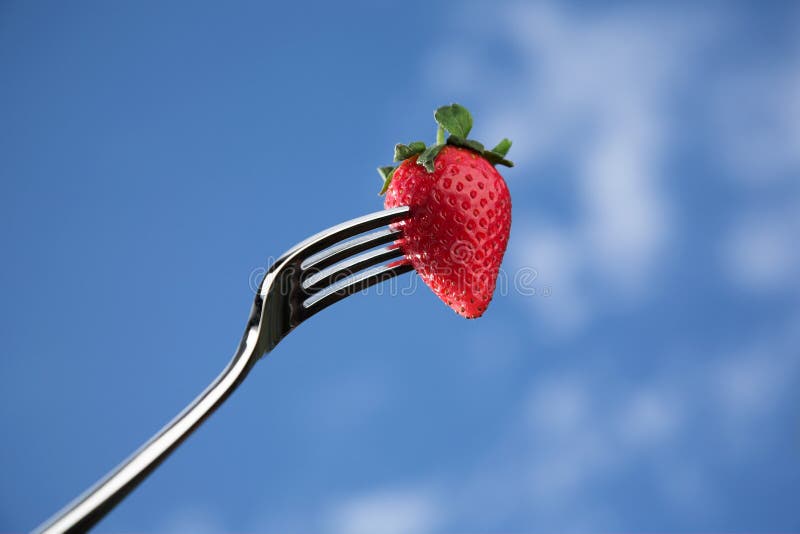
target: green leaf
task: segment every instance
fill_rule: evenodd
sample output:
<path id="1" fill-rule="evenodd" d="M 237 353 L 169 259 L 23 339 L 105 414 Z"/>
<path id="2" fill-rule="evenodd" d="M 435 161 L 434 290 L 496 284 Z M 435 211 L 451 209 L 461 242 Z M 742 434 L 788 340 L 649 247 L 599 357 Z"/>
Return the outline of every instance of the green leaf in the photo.
<path id="1" fill-rule="evenodd" d="M 384 181 L 392 175 L 395 169 L 395 166 L 382 166 L 377 169 L 377 170 L 381 177 L 381 180 Z"/>
<path id="2" fill-rule="evenodd" d="M 506 156 L 512 144 L 512 142 L 508 139 L 504 137 L 492 150 L 492 152 L 496 153 L 502 156 Z"/>
<path id="3" fill-rule="evenodd" d="M 437 144 L 429 147 L 424 150 L 417 160 L 417 164 L 421 165 L 430 173 L 434 172 L 435 168 L 434 163 L 436 157 L 441 150 L 445 146 L 441 144 Z"/>
<path id="4" fill-rule="evenodd" d="M 480 142 L 463 138 L 455 135 L 449 135 L 447 142 L 449 144 L 466 148 L 482 153 L 484 152 L 485 148 Z"/>
<path id="5" fill-rule="evenodd" d="M 377 169 L 383 181 L 383 185 L 378 195 L 383 195 L 387 190 L 391 182 L 394 173 L 397 167 L 391 166 L 384 166 Z"/>
<path id="6" fill-rule="evenodd" d="M 461 105 L 455 103 L 448 106 L 442 106 L 435 111 L 434 116 L 437 123 L 448 131 L 453 135 L 463 138 L 467 138 L 473 124 L 473 120 L 469 111 Z"/>
<path id="7" fill-rule="evenodd" d="M 515 165 L 509 160 L 505 159 L 503 155 L 495 151 L 484 151 L 482 155 L 487 161 L 493 165 L 503 165 L 508 167 L 512 167 Z"/>
<path id="8" fill-rule="evenodd" d="M 464 139 L 457 136 L 452 135 L 447 138 L 447 144 L 470 149 L 477 152 L 482 156 L 490 163 L 494 165 L 502 165 L 510 167 L 514 165 L 510 160 L 505 159 L 505 154 L 492 150 L 493 151 L 486 150 L 482 144 L 476 141 L 468 139 Z M 510 140 L 507 145 L 505 144 L 506 138 L 498 145 L 502 151 L 505 148 L 507 150 L 510 145 Z"/>
<path id="9" fill-rule="evenodd" d="M 415 141 L 408 145 L 400 144 L 395 145 L 394 161 L 402 161 L 423 152 L 426 147 L 425 143 L 421 141 Z"/>

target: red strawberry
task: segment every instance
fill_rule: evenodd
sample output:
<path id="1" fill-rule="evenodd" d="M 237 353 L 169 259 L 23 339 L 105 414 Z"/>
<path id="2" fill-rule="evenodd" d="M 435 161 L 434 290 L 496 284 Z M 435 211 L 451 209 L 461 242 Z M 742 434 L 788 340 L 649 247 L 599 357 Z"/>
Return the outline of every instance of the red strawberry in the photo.
<path id="1" fill-rule="evenodd" d="M 428 286 L 449 306 L 465 318 L 475 318 L 482 315 L 491 300 L 500 266 L 508 241 L 511 219 L 511 201 L 506 183 L 492 164 L 514 165 L 504 158 L 511 143 L 505 139 L 491 151 L 485 150 L 480 143 L 466 139 L 473 122 L 469 112 L 461 106 L 455 104 L 438 109 L 434 115 L 439 125 L 436 144 L 427 148 L 420 142 L 395 146 L 395 161 L 401 161 L 400 166 L 379 168 L 385 180 L 385 207 L 411 206 L 411 218 L 399 223 L 404 229 L 404 237 L 399 243 L 405 255 Z M 443 136 L 446 128 L 451 134 L 446 143 Z"/>

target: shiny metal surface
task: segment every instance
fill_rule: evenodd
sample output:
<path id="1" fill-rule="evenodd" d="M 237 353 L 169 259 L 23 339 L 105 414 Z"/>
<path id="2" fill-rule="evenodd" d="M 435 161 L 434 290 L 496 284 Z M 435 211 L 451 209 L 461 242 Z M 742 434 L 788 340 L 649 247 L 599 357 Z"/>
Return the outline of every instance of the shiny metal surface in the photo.
<path id="1" fill-rule="evenodd" d="M 91 528 L 144 479 L 224 401 L 244 379 L 259 358 L 270 351 L 295 327 L 324 308 L 362 289 L 412 270 L 411 266 L 403 260 L 376 267 L 379 263 L 402 256 L 398 249 L 390 246 L 356 256 L 377 246 L 392 242 L 402 236 L 399 230 L 388 228 L 359 237 L 362 233 L 376 230 L 402 218 L 409 213 L 409 208 L 403 207 L 370 214 L 330 228 L 311 237 L 292 248 L 269 268 L 256 295 L 244 335 L 234 356 L 218 377 L 188 406 L 153 437 L 117 467 L 35 531 L 45 533 L 83 532 Z"/>

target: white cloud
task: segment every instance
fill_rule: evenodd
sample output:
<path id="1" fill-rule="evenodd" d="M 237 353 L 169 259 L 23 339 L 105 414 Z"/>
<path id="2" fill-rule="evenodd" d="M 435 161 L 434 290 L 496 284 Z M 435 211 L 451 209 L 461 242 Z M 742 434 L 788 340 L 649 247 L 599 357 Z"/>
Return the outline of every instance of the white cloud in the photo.
<path id="1" fill-rule="evenodd" d="M 224 531 L 215 515 L 211 513 L 208 506 L 195 506 L 181 509 L 171 516 L 158 531 L 167 534 L 184 534 L 188 533 L 199 534 L 210 534 Z"/>
<path id="2" fill-rule="evenodd" d="M 715 132 L 719 137 L 719 155 L 729 174 L 746 182 L 757 184 L 769 184 L 778 179 L 792 176 L 796 178 L 800 168 L 800 44 L 785 54 L 774 57 L 765 65 L 759 64 L 747 69 L 739 69 L 735 74 L 723 77 L 718 82 L 711 100 L 711 118 Z"/>
<path id="3" fill-rule="evenodd" d="M 535 198 L 515 219 L 510 261 L 515 269 L 529 265 L 539 269 L 540 281 L 552 284 L 552 299 L 526 298 L 535 316 L 556 333 L 573 333 L 605 310 L 646 299 L 671 247 L 683 235 L 675 216 L 680 207 L 669 194 L 667 169 L 678 153 L 672 152 L 675 140 L 685 140 L 687 127 L 706 132 L 708 161 L 753 184 L 770 184 L 777 178 L 797 178 L 800 167 L 800 39 L 767 59 L 739 58 L 735 69 L 727 72 L 709 70 L 711 59 L 705 54 L 736 36 L 736 15 L 719 9 L 674 9 L 628 6 L 599 10 L 574 9 L 555 2 L 508 5 L 489 16 L 479 11 L 468 18 L 481 21 L 462 43 L 456 32 L 442 42 L 427 71 L 430 84 L 443 95 L 465 95 L 476 109 L 476 134 L 488 142 L 506 135 L 514 139 L 513 156 L 519 167 L 508 174 L 517 180 L 540 175 L 548 162 L 556 162 L 560 174 L 539 179 L 565 181 L 573 192 L 567 213 L 551 219 L 540 213 L 534 220 Z M 796 286 L 800 267 L 800 253 L 793 244 L 800 235 L 800 223 L 762 214 L 734 223 L 723 249 L 724 271 L 739 286 L 760 292 Z M 486 50 L 501 43 L 514 69 L 499 70 Z M 684 90 L 691 88 L 695 104 L 708 109 L 689 115 L 677 113 Z M 516 212 L 527 202 L 526 183 L 517 183 Z"/>
<path id="4" fill-rule="evenodd" d="M 624 442 L 637 447 L 644 446 L 651 447 L 666 443 L 679 434 L 683 417 L 682 406 L 674 394 L 668 394 L 663 388 L 649 387 L 632 392 L 622 408 L 619 421 L 621 437 Z"/>
<path id="5" fill-rule="evenodd" d="M 583 325 L 591 311 L 591 304 L 586 296 L 586 285 L 581 283 L 581 277 L 584 273 L 586 251 L 579 247 L 580 243 L 572 239 L 568 231 L 548 223 L 542 222 L 538 224 L 519 224 L 514 232 L 508 262 L 514 274 L 524 269 L 534 269 L 536 278 L 532 282 L 532 288 L 537 292 L 533 295 L 521 294 L 522 298 L 536 310 L 539 317 L 546 318 L 548 326 L 563 334 L 568 334 Z"/>
<path id="6" fill-rule="evenodd" d="M 668 227 L 668 202 L 658 183 L 656 146 L 649 139 L 652 126 L 646 124 L 647 118 L 644 114 L 629 113 L 627 118 L 618 117 L 615 127 L 607 129 L 588 152 L 581 170 L 582 179 L 581 190 L 585 221 L 579 231 L 586 237 L 587 244 L 592 250 L 590 258 L 592 268 L 596 269 L 621 289 L 640 291 L 652 275 L 654 264 L 666 242 Z"/>
<path id="7" fill-rule="evenodd" d="M 800 218 L 793 209 L 790 213 L 770 213 L 748 216 L 737 223 L 730 232 L 722 251 L 723 266 L 731 280 L 741 288 L 755 291 L 790 290 L 799 288 L 800 272 L 800 250 L 796 247 L 800 236 Z"/>
<path id="8" fill-rule="evenodd" d="M 621 301 L 646 297 L 672 235 L 672 202 L 662 186 L 662 172 L 675 128 L 670 111 L 671 100 L 688 79 L 687 60 L 698 56 L 700 37 L 711 32 L 697 13 L 632 8 L 598 11 L 574 10 L 554 2 L 515 5 L 493 12 L 506 15 L 476 18 L 482 25 L 470 33 L 470 46 L 461 49 L 458 42 L 444 42 L 441 49 L 457 68 L 456 75 L 447 70 L 428 68 L 430 83 L 444 95 L 467 94 L 480 120 L 476 124 L 477 133 L 488 142 L 506 135 L 514 139 L 513 158 L 526 177 L 536 175 L 544 161 L 559 160 L 563 175 L 546 177 L 573 185 L 574 218 L 563 220 L 515 220 L 515 227 L 527 232 L 544 224 L 547 230 L 533 233 L 514 244 L 525 249 L 516 260 L 518 264 L 553 266 L 543 277 L 557 277 L 551 302 L 535 301 L 536 316 L 563 331 L 573 331 L 611 304 L 595 305 L 601 292 L 616 291 Z M 481 42 L 501 41 L 512 56 L 513 71 L 497 71 L 489 57 L 473 52 Z M 434 53 L 437 65 L 449 63 Z"/>
<path id="9" fill-rule="evenodd" d="M 527 419 L 533 430 L 543 435 L 548 435 L 570 433 L 577 431 L 589 422 L 591 401 L 584 385 L 573 379 L 562 378 L 539 382 L 532 391 L 529 399 L 526 403 Z"/>
<path id="10" fill-rule="evenodd" d="M 608 386 L 592 378 L 577 378 L 571 374 L 557 378 L 548 378 L 535 381 L 524 410 L 525 429 L 528 434 L 525 442 L 530 444 L 526 464 L 528 492 L 541 508 L 568 510 L 583 500 L 584 489 L 595 480 L 612 478 L 637 455 L 654 452 L 680 435 L 684 427 L 682 409 L 666 386 L 661 384 L 640 384 L 635 386 L 619 383 L 614 385 L 619 398 L 609 399 L 606 391 Z"/>
<path id="11" fill-rule="evenodd" d="M 602 506 L 602 497 L 595 488 L 613 484 L 638 462 L 645 462 L 652 478 L 652 490 L 667 499 L 675 512 L 695 517 L 713 517 L 719 489 L 708 470 L 709 461 L 724 461 L 715 446 L 697 448 L 698 439 L 721 440 L 733 466 L 745 455 L 758 453 L 762 444 L 764 418 L 779 415 L 797 382 L 800 359 L 796 321 L 784 324 L 743 350 L 731 353 L 724 350 L 704 357 L 712 362 L 709 366 L 689 357 L 647 378 L 630 381 L 610 375 L 574 370 L 561 371 L 557 376 L 538 377 L 531 383 L 519 417 L 498 444 L 512 470 L 502 473 L 500 482 L 497 473 L 475 473 L 476 487 L 505 488 L 510 500 L 525 496 L 525 508 L 538 519 L 543 515 L 560 528 L 571 523 L 573 510 Z M 614 514 L 603 516 L 601 525 L 614 525 Z M 472 499 L 481 500 L 479 491 Z"/>
<path id="12" fill-rule="evenodd" d="M 686 139 L 686 126 L 710 129 L 710 164 L 726 161 L 748 175 L 786 172 L 800 168 L 800 79 L 796 62 L 780 58 L 764 77 L 745 70 L 736 80 L 706 71 L 708 44 L 720 45 L 731 28 L 726 8 L 697 11 L 621 6 L 599 10 L 570 8 L 555 2 L 539 2 L 495 9 L 491 16 L 469 13 L 480 25 L 449 33 L 427 69 L 429 83 L 446 99 L 463 96 L 477 117 L 475 136 L 489 143 L 506 135 L 515 141 L 511 156 L 519 166 L 508 174 L 515 196 L 515 218 L 508 261 L 513 270 L 529 266 L 538 270 L 537 285 L 552 287 L 551 298 L 526 297 L 536 317 L 569 334 L 620 303 L 607 295 L 622 295 L 622 303 L 645 300 L 670 247 L 681 236 L 677 216 L 682 208 L 670 194 L 667 173 L 676 156 L 675 143 Z M 467 486 L 470 503 L 492 502 L 485 514 L 510 514 L 524 510 L 561 527 L 574 518 L 574 509 L 589 510 L 598 495 L 588 496 L 593 483 L 611 484 L 637 460 L 644 460 L 654 472 L 653 484 L 679 512 L 714 515 L 714 476 L 708 477 L 705 454 L 715 454 L 697 446 L 698 425 L 716 425 L 720 419 L 735 420 L 730 438 L 755 433 L 755 417 L 777 411 L 798 369 L 790 349 L 768 345 L 752 353 L 702 355 L 715 365 L 652 370 L 655 374 L 634 384 L 570 371 L 556 378 L 539 378 L 531 384 L 519 418 L 498 441 L 492 460 L 474 472 Z M 729 274 L 744 286 L 780 288 L 798 280 L 797 219 L 760 215 L 737 226 L 723 249 Z M 557 217 L 548 217 L 546 208 L 533 216 L 537 200 L 530 197 L 532 179 L 566 182 L 569 207 Z M 676 115 L 686 89 L 693 89 L 694 104 L 712 105 L 711 117 Z M 511 54 L 512 70 L 499 69 L 488 55 L 486 43 Z M 559 168 L 560 176 L 542 175 L 552 167 Z M 613 514 L 601 524 L 614 524 Z M 457 41 L 465 33 L 470 43 Z M 686 454 L 698 455 L 693 463 Z"/>
<path id="13" fill-rule="evenodd" d="M 432 532 L 460 524 L 491 531 L 510 520 L 531 521 L 539 528 L 561 532 L 625 528 L 624 518 L 607 505 L 602 489 L 627 479 L 632 468 L 645 470 L 651 485 L 642 485 L 674 513 L 704 521 L 719 513 L 721 488 L 708 465 L 729 460 L 733 469 L 744 454 L 758 453 L 763 418 L 777 414 L 797 383 L 800 356 L 796 321 L 784 324 L 743 350 L 732 353 L 723 350 L 705 356 L 710 365 L 685 357 L 650 376 L 636 378 L 570 368 L 534 378 L 505 431 L 498 435 L 493 446 L 476 460 L 474 470 L 461 472 L 438 484 L 436 492 L 423 483 L 398 489 L 380 489 L 351 496 L 335 502 L 323 523 L 325 532 L 355 533 Z M 709 445 L 698 447 L 698 440 L 709 440 Z M 587 511 L 576 517 L 575 510 Z M 710 428 L 711 438 L 702 428 Z M 723 448 L 713 440 L 722 440 Z"/>
<path id="14" fill-rule="evenodd" d="M 441 519 L 440 507 L 436 499 L 430 491 L 422 489 L 402 489 L 398 490 L 381 490 L 349 498 L 337 504 L 330 513 L 329 520 L 330 528 L 326 531 L 345 534 L 403 534 L 411 532 L 421 534 L 435 531 Z"/>
<path id="15" fill-rule="evenodd" d="M 775 408 L 783 397 L 798 367 L 798 357 L 783 349 L 769 344 L 750 349 L 746 352 L 732 355 L 720 361 L 715 370 L 713 387 L 711 391 L 715 393 L 725 416 L 735 422 L 748 424 L 754 417 L 762 416 Z"/>

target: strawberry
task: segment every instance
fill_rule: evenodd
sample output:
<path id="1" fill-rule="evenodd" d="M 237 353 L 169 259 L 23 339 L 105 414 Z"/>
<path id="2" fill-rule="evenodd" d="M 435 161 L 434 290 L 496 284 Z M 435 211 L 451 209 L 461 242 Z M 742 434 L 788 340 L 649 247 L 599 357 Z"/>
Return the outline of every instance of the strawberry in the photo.
<path id="1" fill-rule="evenodd" d="M 427 147 L 421 141 L 396 145 L 394 158 L 400 165 L 378 168 L 384 180 L 385 207 L 411 206 L 410 218 L 396 224 L 404 228 L 404 237 L 398 243 L 405 255 L 425 282 L 448 306 L 466 318 L 476 318 L 484 313 L 493 295 L 499 270 L 509 237 L 511 218 L 511 201 L 506 183 L 494 165 L 514 166 L 504 158 L 512 142 L 504 138 L 493 150 L 487 150 L 478 142 L 467 138 L 472 126 L 472 116 L 463 106 L 454 104 L 436 109 L 434 117 L 439 125 L 436 144 Z M 451 134 L 445 141 L 445 130 Z"/>

